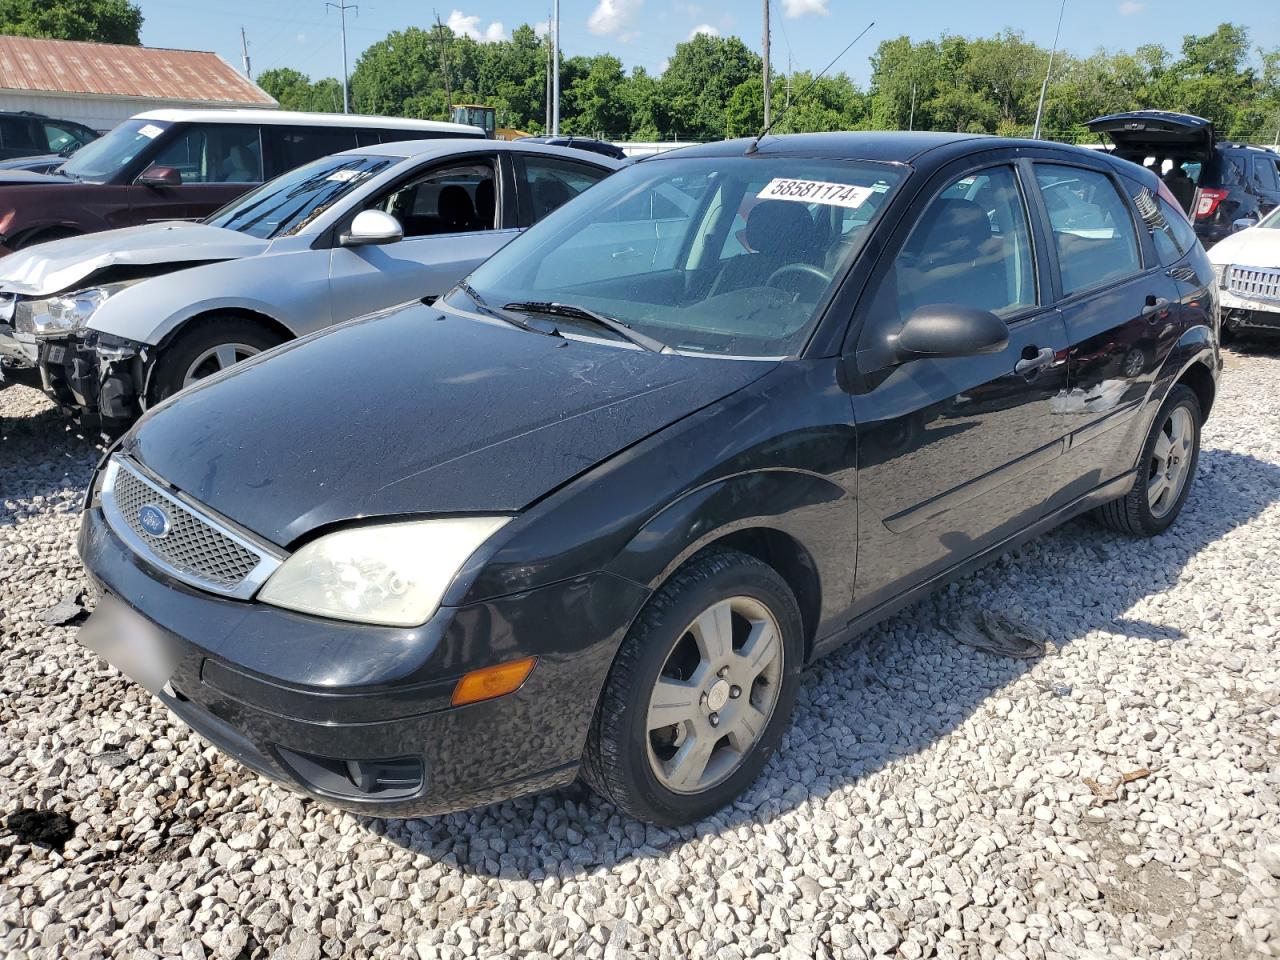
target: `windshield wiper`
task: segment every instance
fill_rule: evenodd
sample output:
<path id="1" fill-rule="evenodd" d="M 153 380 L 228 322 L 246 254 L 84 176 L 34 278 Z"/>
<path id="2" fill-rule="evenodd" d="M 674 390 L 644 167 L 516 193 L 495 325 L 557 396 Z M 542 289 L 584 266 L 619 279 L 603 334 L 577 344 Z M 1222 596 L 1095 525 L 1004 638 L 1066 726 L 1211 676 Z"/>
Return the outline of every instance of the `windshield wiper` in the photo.
<path id="1" fill-rule="evenodd" d="M 551 302 L 530 301 L 505 304 L 503 309 L 529 313 L 538 313 L 587 321 L 603 327 L 620 337 L 638 346 L 647 351 L 660 353 L 669 349 L 667 345 L 656 339 L 636 331 L 624 322 L 581 306 Z"/>
<path id="2" fill-rule="evenodd" d="M 457 282 L 456 288 L 461 290 L 470 298 L 481 313 L 509 324 L 526 331 L 549 336 L 562 336 L 557 329 L 546 329 L 527 322 L 498 310 L 490 305 L 466 280 Z"/>

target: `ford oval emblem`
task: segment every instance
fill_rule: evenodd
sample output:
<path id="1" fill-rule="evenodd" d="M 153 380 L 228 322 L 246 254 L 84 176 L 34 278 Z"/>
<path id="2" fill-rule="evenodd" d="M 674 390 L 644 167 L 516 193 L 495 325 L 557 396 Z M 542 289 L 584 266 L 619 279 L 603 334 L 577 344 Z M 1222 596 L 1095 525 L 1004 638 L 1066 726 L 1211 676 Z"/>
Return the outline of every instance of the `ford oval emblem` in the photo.
<path id="1" fill-rule="evenodd" d="M 148 503 L 141 506 L 138 510 L 138 521 L 144 532 L 153 537 L 162 538 L 170 532 L 170 518 L 164 509 L 155 504 Z"/>

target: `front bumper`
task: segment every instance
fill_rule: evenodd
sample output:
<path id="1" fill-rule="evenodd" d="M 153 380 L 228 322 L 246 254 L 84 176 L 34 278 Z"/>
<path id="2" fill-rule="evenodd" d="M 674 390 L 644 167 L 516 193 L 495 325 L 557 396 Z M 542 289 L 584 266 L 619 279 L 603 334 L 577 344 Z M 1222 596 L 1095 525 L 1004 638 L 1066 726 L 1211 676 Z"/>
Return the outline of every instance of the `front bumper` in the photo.
<path id="1" fill-rule="evenodd" d="M 1222 327 L 1231 332 L 1244 330 L 1265 331 L 1280 333 L 1280 301 L 1242 297 L 1228 289 L 1221 291 L 1220 302 L 1220 315 Z"/>
<path id="2" fill-rule="evenodd" d="M 462 607 L 441 609 L 424 627 L 407 630 L 363 626 L 299 615 L 258 603 L 217 598 L 175 582 L 149 567 L 114 534 L 96 505 L 83 514 L 79 551 L 98 588 L 159 628 L 176 656 L 176 666 L 158 697 L 187 724 L 219 748 L 266 777 L 330 804 L 373 816 L 421 816 L 472 807 L 568 783 L 575 776 L 597 697 L 617 647 L 648 592 L 642 586 L 605 574 L 596 574 Z M 505 697 L 456 708 L 449 701 L 458 677 L 472 669 L 535 655 L 538 662 L 522 687 Z M 387 789 L 373 776 L 361 781 L 361 772 L 392 770 L 398 785 Z"/>
<path id="3" fill-rule="evenodd" d="M 123 429 L 141 414 L 148 358 L 146 345 L 91 330 L 71 337 L 42 339 L 38 345 L 38 362 L 43 388 L 65 413 L 69 414 L 85 429 L 113 433 Z"/>

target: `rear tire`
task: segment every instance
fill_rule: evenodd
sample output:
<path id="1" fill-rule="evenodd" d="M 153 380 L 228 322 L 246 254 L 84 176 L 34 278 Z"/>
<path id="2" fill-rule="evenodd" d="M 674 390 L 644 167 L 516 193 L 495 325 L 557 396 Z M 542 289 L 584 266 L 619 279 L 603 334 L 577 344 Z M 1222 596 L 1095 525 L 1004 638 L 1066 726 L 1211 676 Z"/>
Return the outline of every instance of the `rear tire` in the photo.
<path id="1" fill-rule="evenodd" d="M 1110 529 L 1136 536 L 1152 537 L 1166 530 L 1181 512 L 1193 484 L 1198 463 L 1202 414 L 1198 397 L 1189 387 L 1179 384 L 1174 386 L 1155 417 L 1139 458 L 1138 478 L 1129 494 L 1102 505 L 1094 513 L 1095 519 Z"/>
<path id="2" fill-rule="evenodd" d="M 275 332 L 253 320 L 238 315 L 214 314 L 199 319 L 160 351 L 151 375 L 147 393 L 148 405 L 154 405 L 178 392 L 190 383 L 220 371 L 233 363 L 276 346 L 285 341 Z"/>
<path id="3" fill-rule="evenodd" d="M 756 779 L 790 723 L 804 650 L 801 614 L 792 591 L 774 568 L 738 551 L 719 550 L 695 557 L 648 600 L 624 641 L 609 672 L 588 738 L 582 773 L 593 789 L 635 819 L 671 826 L 685 824 L 708 816 L 731 802 Z"/>

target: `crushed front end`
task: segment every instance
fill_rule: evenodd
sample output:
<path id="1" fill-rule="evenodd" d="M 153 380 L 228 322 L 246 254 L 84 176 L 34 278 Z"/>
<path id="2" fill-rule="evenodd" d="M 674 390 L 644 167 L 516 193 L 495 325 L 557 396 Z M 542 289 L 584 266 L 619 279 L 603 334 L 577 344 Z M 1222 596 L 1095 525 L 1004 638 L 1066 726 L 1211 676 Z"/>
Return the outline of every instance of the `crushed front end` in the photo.
<path id="1" fill-rule="evenodd" d="M 114 435 L 122 431 L 141 414 L 149 359 L 147 345 L 96 330 L 86 330 L 64 338 L 42 338 L 39 342 L 38 364 L 43 388 L 64 412 L 72 416 L 85 430 Z"/>

